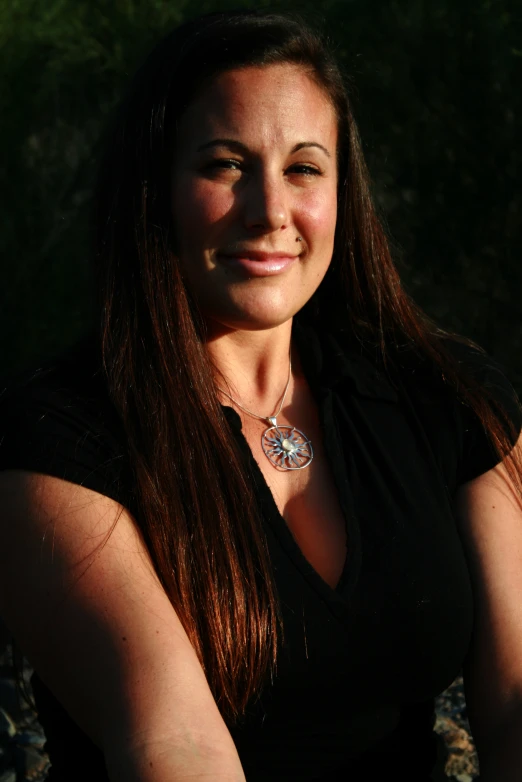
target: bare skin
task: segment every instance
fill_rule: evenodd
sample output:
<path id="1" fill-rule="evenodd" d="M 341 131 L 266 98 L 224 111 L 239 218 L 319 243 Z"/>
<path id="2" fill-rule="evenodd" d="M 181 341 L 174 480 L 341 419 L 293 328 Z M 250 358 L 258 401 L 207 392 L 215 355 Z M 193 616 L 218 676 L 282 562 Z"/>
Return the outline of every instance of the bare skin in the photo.
<path id="1" fill-rule="evenodd" d="M 256 420 L 247 415 L 242 415 L 243 433 L 271 491 L 278 508 L 303 554 L 325 582 L 333 589 L 337 586 L 343 570 L 347 549 L 345 520 L 338 501 L 337 492 L 324 450 L 322 434 L 315 403 L 305 378 L 301 375 L 293 380 L 293 396 L 278 418 L 278 423 L 296 425 L 304 431 L 313 444 L 314 458 L 310 466 L 303 470 L 292 472 L 283 472 L 273 468 L 261 448 L 261 435 L 267 425 L 262 421 Z"/>
<path id="2" fill-rule="evenodd" d="M 243 406 L 259 414 L 271 415 L 279 403 L 288 375 L 292 319 L 313 294 L 325 275 L 332 257 L 337 205 L 337 119 L 326 94 L 301 70 L 291 63 L 261 68 L 247 68 L 220 75 L 185 114 L 180 127 L 173 183 L 173 209 L 180 255 L 189 282 L 207 318 L 209 331 L 208 350 L 217 369 L 217 386 L 227 383 L 230 394 Z M 324 453 L 316 405 L 294 351 L 294 370 L 278 423 L 288 423 L 304 431 L 313 443 L 315 457 L 311 465 L 302 471 L 282 472 L 271 465 L 262 451 L 260 437 L 267 425 L 236 408 L 242 419 L 243 432 L 271 490 L 278 507 L 306 558 L 332 588 L 338 583 L 346 556 L 346 529 L 333 480 Z M 279 274 L 250 274 L 248 270 L 232 266 L 222 255 L 232 251 L 248 255 L 253 252 L 276 252 L 296 256 L 294 262 Z M 232 404 L 224 394 L 221 401 Z"/>
<path id="3" fill-rule="evenodd" d="M 0 474 L 0 612 L 36 669 L 80 727 L 104 752 L 111 780 L 131 782 L 183 782 L 207 779 L 245 782 L 235 745 L 219 712 L 194 649 L 156 575 L 136 521 L 113 500 L 54 477 L 13 470 Z M 278 405 L 287 378 L 292 320 L 323 279 L 331 259 L 336 217 L 336 125 L 333 109 L 319 88 L 301 71 L 290 65 L 237 71 L 220 76 L 187 112 L 182 122 L 174 175 L 173 213 L 184 271 L 208 319 L 208 351 L 215 365 L 217 382 L 225 382 L 236 399 L 252 410 L 269 415 Z M 469 711 L 485 782 L 520 780 L 522 720 L 522 513 L 502 464 L 458 489 L 456 508 L 474 582 L 475 630 L 464 672 Z M 323 450 L 316 406 L 294 354 L 294 371 L 280 420 L 304 430 L 313 441 L 316 457 L 310 467 L 298 473 L 278 473 L 267 461 L 258 444 L 263 424 L 240 411 L 247 439 L 281 511 L 306 557 L 331 587 L 337 583 L 345 556 L 344 523 Z M 231 250 L 287 253 L 295 258 L 278 274 L 246 274 L 226 260 Z M 115 524 L 106 546 L 99 545 Z"/>

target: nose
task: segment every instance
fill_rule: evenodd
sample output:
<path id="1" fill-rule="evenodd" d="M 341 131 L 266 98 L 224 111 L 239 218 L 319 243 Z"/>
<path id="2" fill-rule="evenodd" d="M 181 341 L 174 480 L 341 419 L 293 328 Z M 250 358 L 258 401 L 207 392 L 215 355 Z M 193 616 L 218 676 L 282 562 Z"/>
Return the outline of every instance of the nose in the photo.
<path id="1" fill-rule="evenodd" d="M 251 177 L 243 194 L 244 198 L 243 206 L 245 226 L 250 230 L 275 231 L 286 228 L 289 222 L 289 214 L 288 195 L 282 176 L 260 172 L 256 175 Z"/>

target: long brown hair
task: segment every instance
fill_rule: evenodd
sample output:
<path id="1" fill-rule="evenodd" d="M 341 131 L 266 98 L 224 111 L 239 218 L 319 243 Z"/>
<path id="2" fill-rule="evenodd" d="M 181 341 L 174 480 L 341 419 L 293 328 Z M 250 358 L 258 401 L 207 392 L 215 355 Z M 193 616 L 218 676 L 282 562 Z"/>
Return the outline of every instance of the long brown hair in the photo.
<path id="1" fill-rule="evenodd" d="M 510 451 L 510 433 L 500 411 L 475 379 L 467 377 L 441 338 L 450 336 L 430 323 L 403 290 L 371 198 L 369 181 L 347 91 L 341 73 L 324 39 L 295 16 L 236 12 L 213 14 L 185 24 L 162 41 L 139 70 L 116 119 L 101 168 L 96 198 L 97 245 L 96 250 L 103 362 L 110 394 L 124 424 L 140 509 L 138 521 L 162 583 L 194 647 L 221 712 L 231 724 L 241 718 L 250 699 L 259 695 L 269 672 L 273 676 L 283 629 L 264 533 L 248 478 L 237 454 L 215 390 L 212 370 L 205 348 L 205 325 L 185 285 L 177 262 L 170 210 L 170 179 L 177 120 L 198 91 L 218 73 L 238 67 L 286 62 L 301 64 L 330 97 L 339 121 L 339 215 L 331 268 L 308 308 L 311 317 L 346 323 L 363 342 L 375 345 L 386 364 L 393 346 L 408 345 L 430 361 L 478 415 L 502 457 Z"/>

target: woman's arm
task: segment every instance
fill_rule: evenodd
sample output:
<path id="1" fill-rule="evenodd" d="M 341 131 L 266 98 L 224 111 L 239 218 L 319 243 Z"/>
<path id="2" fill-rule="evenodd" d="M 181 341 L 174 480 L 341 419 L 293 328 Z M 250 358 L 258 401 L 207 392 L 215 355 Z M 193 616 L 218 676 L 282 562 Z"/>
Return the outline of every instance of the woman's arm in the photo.
<path id="1" fill-rule="evenodd" d="M 513 492 L 511 482 L 503 465 L 498 466 L 461 487 L 457 496 L 457 508 L 461 531 L 468 556 L 474 589 L 475 617 L 473 642 L 463 670 L 469 718 L 480 761 L 481 782 L 519 782 L 522 778 L 522 507 Z M 515 447 L 522 450 L 522 437 Z"/>
<path id="2" fill-rule="evenodd" d="M 89 490 L 52 477 L 17 471 L 0 472 L 0 613 L 38 674 L 85 733 L 103 750 L 110 778 L 115 782 L 170 782 L 205 779 L 241 782 L 245 780 L 235 745 L 217 707 L 200 664 L 181 623 L 155 573 L 146 547 L 132 517 L 111 499 Z M 112 535 L 103 543 L 114 524 Z"/>
<path id="3" fill-rule="evenodd" d="M 157 780 L 163 782 L 245 782 L 245 777 L 238 758 L 233 761 L 226 751 L 219 753 L 213 747 L 209 752 L 173 743 L 160 741 L 123 749 L 109 753 L 107 766 L 110 782 L 137 782 Z"/>

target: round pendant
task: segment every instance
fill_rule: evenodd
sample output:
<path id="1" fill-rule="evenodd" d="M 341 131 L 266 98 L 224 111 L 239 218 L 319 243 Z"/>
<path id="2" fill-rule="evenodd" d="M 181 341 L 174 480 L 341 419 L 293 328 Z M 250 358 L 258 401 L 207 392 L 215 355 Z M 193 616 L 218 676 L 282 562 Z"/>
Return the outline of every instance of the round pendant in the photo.
<path id="1" fill-rule="evenodd" d="M 261 439 L 262 448 L 269 461 L 276 467 L 283 470 L 298 470 L 307 467 L 313 459 L 313 449 L 311 443 L 302 432 L 294 427 L 282 425 L 276 425 L 265 430 Z"/>

